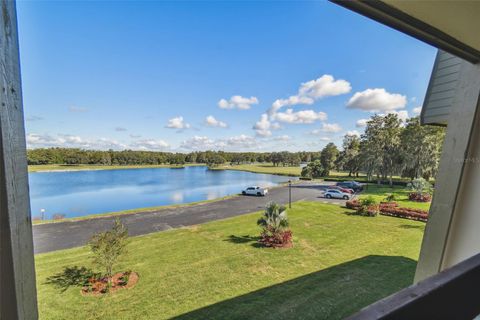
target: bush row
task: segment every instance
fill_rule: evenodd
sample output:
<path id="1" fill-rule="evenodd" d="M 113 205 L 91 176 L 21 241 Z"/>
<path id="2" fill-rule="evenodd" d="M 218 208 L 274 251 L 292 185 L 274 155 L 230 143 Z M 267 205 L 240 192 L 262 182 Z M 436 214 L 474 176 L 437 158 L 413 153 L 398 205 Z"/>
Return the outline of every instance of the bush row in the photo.
<path id="1" fill-rule="evenodd" d="M 388 216 L 398 217 L 427 222 L 428 218 L 428 211 L 419 209 L 411 208 L 402 208 L 398 206 L 398 203 L 394 202 L 383 202 L 378 206 L 380 214 Z M 347 208 L 359 211 L 362 210 L 362 203 L 357 200 L 351 200 L 346 202 L 346 206 Z"/>

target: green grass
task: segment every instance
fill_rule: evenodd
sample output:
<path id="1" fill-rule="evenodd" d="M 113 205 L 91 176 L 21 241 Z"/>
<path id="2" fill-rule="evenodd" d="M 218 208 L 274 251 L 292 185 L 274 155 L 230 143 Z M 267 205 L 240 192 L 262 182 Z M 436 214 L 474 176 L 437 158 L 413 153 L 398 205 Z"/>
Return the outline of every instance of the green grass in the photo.
<path id="1" fill-rule="evenodd" d="M 170 165 L 166 164 L 162 165 L 83 165 L 85 164 L 77 165 L 52 164 L 54 165 L 28 165 L 28 172 L 63 171 L 68 171 L 91 170 L 107 170 L 130 169 L 157 168 L 180 168 L 186 166 L 190 166 L 203 165 L 201 164 L 187 164 L 179 166 L 180 165 Z"/>
<path id="2" fill-rule="evenodd" d="M 398 186 L 394 186 L 393 188 L 389 186 L 380 186 L 373 184 L 368 184 L 364 191 L 359 198 L 361 199 L 370 196 L 372 196 L 377 202 L 386 201 L 385 199 L 388 195 L 393 193 L 395 196 L 395 200 L 399 205 L 401 207 L 415 208 L 425 210 L 429 210 L 431 202 L 417 202 L 408 200 L 408 195 L 411 191 L 407 188 Z"/>
<path id="3" fill-rule="evenodd" d="M 255 237 L 260 233 L 256 223 L 259 214 L 255 213 L 187 228 L 173 230 L 132 238 L 128 252 L 116 269 L 120 271 L 130 269 L 139 273 L 140 279 L 136 287 L 99 298 L 81 296 L 78 286 L 63 292 L 46 282 L 46 278 L 60 272 L 67 266 L 91 266 L 89 250 L 84 247 L 36 255 L 38 302 L 41 319 L 164 319 L 173 317 L 177 319 L 340 319 L 379 299 L 412 283 L 425 223 L 383 216 L 371 218 L 344 214 L 347 210 L 338 206 L 311 202 L 297 202 L 289 212 L 291 227 L 294 234 L 294 247 L 290 249 L 267 249 L 256 246 Z"/>
<path id="4" fill-rule="evenodd" d="M 258 173 L 270 174 L 292 176 L 300 176 L 301 170 L 300 166 L 291 167 L 285 166 L 287 167 L 281 166 L 274 166 L 270 162 L 265 164 L 253 164 L 231 165 L 225 165 L 217 167 L 211 168 L 214 170 L 223 170 L 223 169 L 244 171 Z"/>

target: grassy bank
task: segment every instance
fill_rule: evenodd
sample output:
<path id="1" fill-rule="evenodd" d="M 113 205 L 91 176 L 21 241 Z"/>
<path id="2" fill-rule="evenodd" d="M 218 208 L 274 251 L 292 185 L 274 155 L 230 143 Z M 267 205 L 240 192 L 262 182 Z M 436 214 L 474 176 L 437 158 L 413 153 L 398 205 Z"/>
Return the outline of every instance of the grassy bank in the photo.
<path id="1" fill-rule="evenodd" d="M 28 165 L 28 172 L 37 172 L 60 171 L 68 171 L 91 170 L 106 170 L 129 169 L 157 168 L 180 168 L 186 166 L 198 166 L 204 164 L 187 164 L 179 166 L 180 165 L 167 165 L 169 164 L 161 165 L 83 165 L 85 164 L 77 165 L 72 165 L 55 164 L 51 165 Z"/>
<path id="2" fill-rule="evenodd" d="M 231 165 L 225 165 L 212 168 L 212 170 L 226 170 L 224 169 L 232 170 L 236 170 L 257 173 L 270 174 L 290 176 L 300 176 L 301 172 L 301 168 L 298 166 L 294 167 L 274 166 L 268 163 L 266 164 L 253 164 Z"/>
<path id="3" fill-rule="evenodd" d="M 145 213 L 162 210 L 176 208 L 180 208 L 205 204 L 232 198 L 239 195 L 230 195 L 219 198 L 188 203 L 159 206 L 152 207 L 138 208 L 126 210 L 111 212 L 87 215 L 78 217 L 67 218 L 55 220 L 33 220 L 32 223 L 34 225 L 50 223 L 71 222 L 99 218 L 122 215 L 128 214 Z"/>
<path id="4" fill-rule="evenodd" d="M 38 302 L 41 319 L 197 319 L 340 319 L 379 299 L 412 283 L 425 223 L 382 216 L 371 218 L 347 215 L 344 208 L 335 205 L 307 202 L 295 202 L 289 214 L 294 240 L 294 248 L 278 250 L 259 248 L 254 238 L 260 233 L 256 223 L 259 214 L 250 214 L 211 223 L 132 238 L 129 249 L 116 270 L 132 269 L 140 274 L 140 280 L 136 287 L 99 298 L 82 296 L 78 287 L 70 288 L 63 292 L 45 281 L 48 277 L 60 272 L 67 266 L 91 266 L 89 252 L 85 247 L 36 255 Z"/>

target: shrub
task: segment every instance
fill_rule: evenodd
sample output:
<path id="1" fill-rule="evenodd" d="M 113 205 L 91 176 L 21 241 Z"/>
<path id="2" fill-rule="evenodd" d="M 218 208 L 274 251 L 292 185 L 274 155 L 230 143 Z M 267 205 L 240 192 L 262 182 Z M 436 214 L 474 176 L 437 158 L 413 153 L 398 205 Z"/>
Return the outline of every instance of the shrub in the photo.
<path id="1" fill-rule="evenodd" d="M 92 236 L 88 243 L 94 256 L 93 261 L 96 264 L 104 268 L 105 274 L 110 284 L 114 264 L 115 264 L 120 256 L 126 252 L 126 249 L 128 234 L 127 228 L 122 224 L 117 217 L 111 230 L 98 233 Z"/>
<path id="2" fill-rule="evenodd" d="M 346 202 L 346 207 L 349 209 L 357 210 L 361 205 L 359 201 L 355 199 L 354 200 L 350 200 Z"/>
<path id="3" fill-rule="evenodd" d="M 409 219 L 422 221 L 426 222 L 428 219 L 428 211 L 423 210 L 419 209 L 409 208 L 404 208 L 389 206 L 384 206 L 380 205 L 380 213 L 383 215 L 405 218 Z"/>
<path id="4" fill-rule="evenodd" d="M 261 226 L 262 228 L 261 236 L 259 241 L 264 245 L 268 247 L 282 247 L 291 245 L 292 241 L 292 233 L 289 229 L 289 224 L 285 206 L 276 204 L 275 202 L 269 202 L 265 209 L 262 217 L 257 221 L 257 225 Z"/>
<path id="5" fill-rule="evenodd" d="M 430 183 L 421 177 L 420 179 L 416 179 L 407 185 L 413 192 L 409 194 L 409 200 L 414 201 L 423 202 L 427 202 L 431 201 L 431 195 L 432 187 Z"/>
<path id="6" fill-rule="evenodd" d="M 427 202 L 431 201 L 431 195 L 426 193 L 419 193 L 413 192 L 409 194 L 409 200 L 419 202 Z"/>
<path id="7" fill-rule="evenodd" d="M 396 198 L 394 194 L 393 193 L 388 195 L 387 196 L 385 199 L 385 201 L 390 202 L 392 202 L 396 200 Z"/>
<path id="8" fill-rule="evenodd" d="M 379 211 L 379 207 L 376 201 L 372 196 L 368 196 L 367 198 L 361 199 L 359 208 L 357 209 L 357 213 L 360 215 L 373 217 L 377 215 Z"/>

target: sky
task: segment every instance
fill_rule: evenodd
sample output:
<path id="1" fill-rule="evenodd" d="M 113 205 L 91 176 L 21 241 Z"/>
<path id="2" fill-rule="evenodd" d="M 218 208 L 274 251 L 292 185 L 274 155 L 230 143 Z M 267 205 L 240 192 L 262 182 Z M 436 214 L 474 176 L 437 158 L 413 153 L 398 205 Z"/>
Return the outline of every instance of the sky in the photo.
<path id="1" fill-rule="evenodd" d="M 184 152 L 203 150 L 249 151 L 318 151 L 330 141 L 340 146 L 344 134 L 362 134 L 366 120 L 374 114 L 397 113 L 402 119 L 418 114 L 421 108 L 435 57 L 436 49 L 413 38 L 329 2 L 321 1 L 149 1 L 145 2 L 113 1 L 99 2 L 51 1 L 21 1 L 17 3 L 24 106 L 28 147 L 75 147 L 89 149 L 123 149 Z"/>

